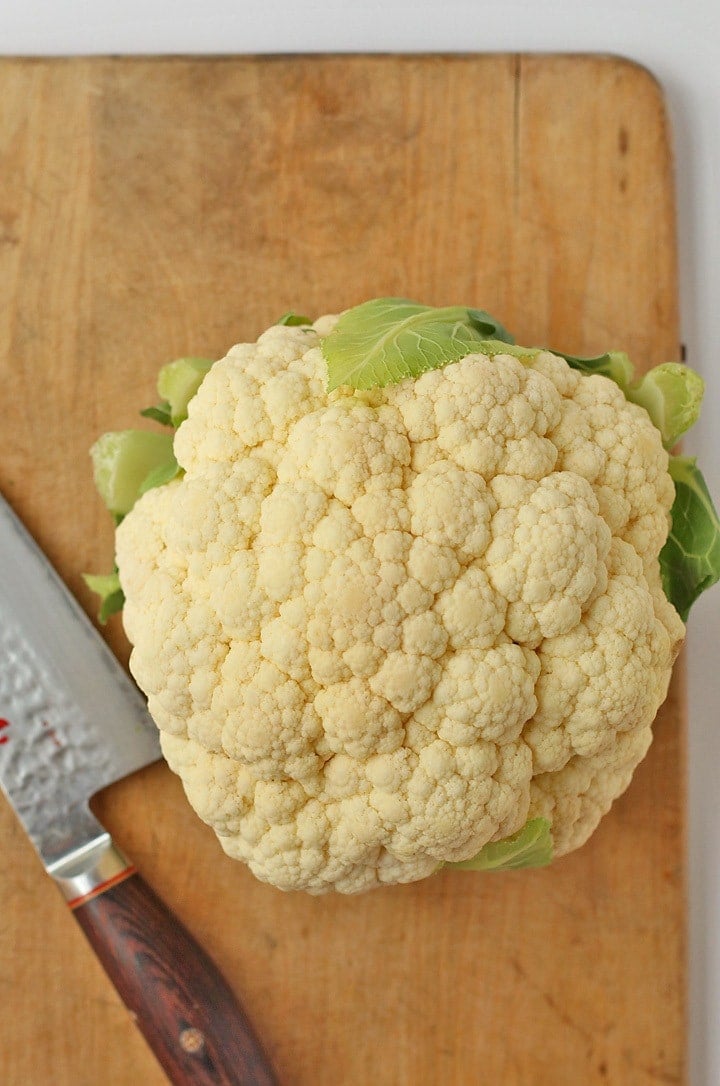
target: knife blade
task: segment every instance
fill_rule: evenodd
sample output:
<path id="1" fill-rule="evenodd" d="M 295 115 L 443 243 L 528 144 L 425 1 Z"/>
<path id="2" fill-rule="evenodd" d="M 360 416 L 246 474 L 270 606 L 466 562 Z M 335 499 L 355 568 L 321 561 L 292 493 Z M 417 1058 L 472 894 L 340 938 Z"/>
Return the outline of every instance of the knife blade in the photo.
<path id="1" fill-rule="evenodd" d="M 161 757 L 157 730 L 140 693 L 6 501 L 0 498 L 0 786 L 26 831 L 45 868 L 58 885 L 87 938 L 172 1083 L 185 1086 L 278 1086 L 274 1072 L 242 1008 L 212 960 L 125 858 L 89 808 L 94 793 Z"/>

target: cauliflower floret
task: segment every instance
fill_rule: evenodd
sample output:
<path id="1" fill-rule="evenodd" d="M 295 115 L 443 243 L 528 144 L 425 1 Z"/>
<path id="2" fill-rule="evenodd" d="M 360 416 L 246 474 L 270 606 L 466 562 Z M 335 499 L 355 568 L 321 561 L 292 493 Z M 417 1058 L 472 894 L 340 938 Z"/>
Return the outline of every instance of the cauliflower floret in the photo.
<path id="1" fill-rule="evenodd" d="M 544 638 L 557 636 L 575 627 L 589 601 L 605 590 L 607 579 L 606 561 L 611 541 L 610 529 L 600 516 L 598 503 L 589 482 L 570 472 L 548 474 L 539 484 L 514 488 L 506 475 L 498 477 L 494 489 L 500 506 L 492 521 L 492 543 L 486 555 L 488 575 L 494 588 L 509 604 L 506 631 L 516 642 L 537 645 Z"/>
<path id="2" fill-rule="evenodd" d="M 531 816 L 550 820 L 557 856 L 581 845 L 628 782 L 651 741 L 651 723 L 664 696 L 685 628 L 661 590 L 658 555 L 666 537 L 673 489 L 658 430 L 604 376 L 584 377 L 548 351 L 523 362 L 508 355 L 473 355 L 414 380 L 362 393 L 344 387 L 327 395 L 320 342 L 337 320 L 324 316 L 311 328 L 273 327 L 254 343 L 236 346 L 206 376 L 174 441 L 184 478 L 144 494 L 117 530 L 117 551 L 134 675 L 147 694 L 168 764 L 181 776 L 190 802 L 216 832 L 225 851 L 280 888 L 356 893 L 387 883 L 412 881 L 518 831 Z"/>

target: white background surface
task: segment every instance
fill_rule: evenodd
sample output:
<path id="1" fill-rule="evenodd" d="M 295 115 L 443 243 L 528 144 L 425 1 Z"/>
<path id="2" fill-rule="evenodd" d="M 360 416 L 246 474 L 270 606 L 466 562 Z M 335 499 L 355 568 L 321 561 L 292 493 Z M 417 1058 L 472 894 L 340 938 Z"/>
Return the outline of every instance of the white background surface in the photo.
<path id="1" fill-rule="evenodd" d="M 688 362 L 704 374 L 708 386 L 703 418 L 687 444 L 688 451 L 698 454 L 716 503 L 720 497 L 720 229 L 718 218 L 720 183 L 720 3 L 716 0 L 499 0 L 355 0 L 352 4 L 334 0 L 206 0 L 202 4 L 189 0 L 0 0 L 0 54 L 321 52 L 326 51 L 498 51 L 609 52 L 627 56 L 648 66 L 665 86 L 675 135 L 680 231 L 682 337 L 688 347 Z M 689 749 L 691 936 L 691 1086 L 716 1086 L 720 1081 L 720 793 L 720 587 L 696 604 L 689 626 L 690 719 Z"/>

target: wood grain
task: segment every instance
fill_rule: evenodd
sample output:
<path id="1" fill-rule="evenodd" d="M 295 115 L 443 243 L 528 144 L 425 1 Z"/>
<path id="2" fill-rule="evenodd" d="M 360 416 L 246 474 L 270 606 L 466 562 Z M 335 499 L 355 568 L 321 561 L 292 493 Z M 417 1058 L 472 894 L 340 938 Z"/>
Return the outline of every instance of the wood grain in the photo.
<path id="1" fill-rule="evenodd" d="M 228 985 L 206 953 L 136 871 L 74 907 L 73 913 L 124 1003 L 133 1016 L 171 1082 L 177 1086 L 279 1086 L 248 1019 Z"/>
<path id="2" fill-rule="evenodd" d="M 330 312 L 371 296 L 401 294 L 439 305 L 464 301 L 493 311 L 524 342 L 549 342 L 575 354 L 624 345 L 642 365 L 678 356 L 673 170 L 662 93 L 647 71 L 612 58 L 471 56 L 29 61 L 0 62 L 0 350 L 3 448 L 0 487 L 88 610 L 95 609 L 79 573 L 108 566 L 111 528 L 92 492 L 87 447 L 102 429 L 135 425 L 137 407 L 153 401 L 156 368 L 178 354 L 222 355 L 231 343 L 254 336 L 286 310 Z M 216 959 L 245 1005 L 284 1083 L 300 1086 L 476 1086 L 597 1086 L 684 1082 L 685 946 L 684 689 L 680 665 L 646 762 L 587 847 L 549 870 L 483 877 L 454 873 L 352 899 L 280 894 L 225 857 L 187 806 L 178 781 L 160 764 L 108 790 L 95 805 L 119 844 Z M 0 1018 L 3 1086 L 159 1085 L 164 1078 L 5 806 L 0 811 L 4 860 L 0 885 L 0 987 L 7 1011 Z M 116 619 L 103 632 L 122 660 L 128 648 Z"/>

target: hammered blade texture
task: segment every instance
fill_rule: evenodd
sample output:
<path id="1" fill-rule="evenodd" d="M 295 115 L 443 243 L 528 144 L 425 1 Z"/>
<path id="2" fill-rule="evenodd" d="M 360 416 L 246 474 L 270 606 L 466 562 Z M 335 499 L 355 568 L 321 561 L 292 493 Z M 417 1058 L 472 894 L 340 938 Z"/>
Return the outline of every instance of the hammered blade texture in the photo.
<path id="1" fill-rule="evenodd" d="M 5 502 L 0 498 L 0 783 L 47 867 L 58 861 L 63 855 L 84 845 L 99 828 L 87 811 L 87 801 L 97 790 L 160 757 L 158 736 L 143 699 L 70 593 Z"/>

